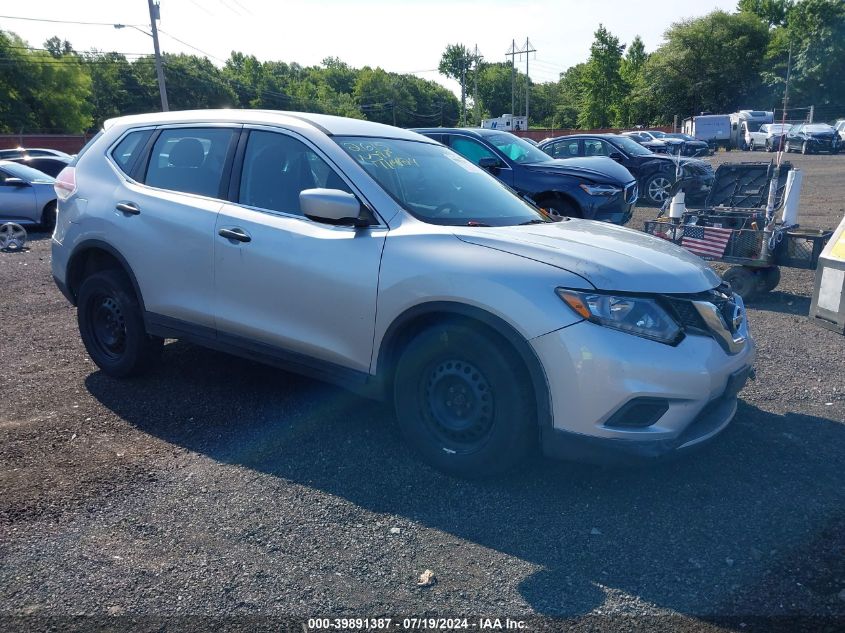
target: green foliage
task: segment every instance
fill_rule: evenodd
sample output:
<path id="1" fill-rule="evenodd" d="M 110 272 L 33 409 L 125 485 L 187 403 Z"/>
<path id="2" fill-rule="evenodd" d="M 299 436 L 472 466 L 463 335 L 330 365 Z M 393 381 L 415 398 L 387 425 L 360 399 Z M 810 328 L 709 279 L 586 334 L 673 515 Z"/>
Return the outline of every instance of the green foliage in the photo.
<path id="1" fill-rule="evenodd" d="M 625 46 L 602 25 L 600 24 L 591 47 L 591 53 L 582 77 L 581 100 L 578 117 L 578 124 L 584 128 L 595 128 L 610 127 L 618 120 L 620 107 L 624 86 L 620 70 L 622 65 L 622 57 Z"/>
<path id="2" fill-rule="evenodd" d="M 769 33 L 765 24 L 755 16 L 747 13 L 732 14 L 716 11 L 706 16 L 674 24 L 665 34 L 666 43 L 651 55 L 646 62 L 644 92 L 651 97 L 653 106 L 663 120 L 669 120 L 672 114 L 687 116 L 703 111 L 728 113 L 749 106 L 762 84 L 761 75 L 763 56 L 769 40 Z"/>
<path id="3" fill-rule="evenodd" d="M 765 22 L 768 26 L 779 26 L 785 23 L 787 14 L 794 4 L 793 0 L 739 0 L 737 7 L 738 12 L 743 12 L 753 14 Z"/>

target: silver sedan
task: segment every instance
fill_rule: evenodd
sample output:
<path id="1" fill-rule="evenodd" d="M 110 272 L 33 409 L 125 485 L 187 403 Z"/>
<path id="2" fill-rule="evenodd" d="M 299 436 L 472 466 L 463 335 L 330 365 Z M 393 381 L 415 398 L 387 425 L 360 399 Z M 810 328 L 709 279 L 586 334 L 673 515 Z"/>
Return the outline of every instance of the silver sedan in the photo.
<path id="1" fill-rule="evenodd" d="M 52 231 L 56 218 L 56 194 L 54 188 L 54 178 L 28 166 L 5 160 L 0 160 L 0 223 L 13 222 L 23 225 L 40 225 L 46 230 Z"/>

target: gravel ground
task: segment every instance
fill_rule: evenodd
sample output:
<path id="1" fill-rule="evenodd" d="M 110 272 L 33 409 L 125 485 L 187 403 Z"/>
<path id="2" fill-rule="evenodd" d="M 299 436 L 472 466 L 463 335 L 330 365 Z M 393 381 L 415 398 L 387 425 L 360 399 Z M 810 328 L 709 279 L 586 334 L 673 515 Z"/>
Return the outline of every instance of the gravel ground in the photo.
<path id="1" fill-rule="evenodd" d="M 807 321 L 814 273 L 786 269 L 779 289 L 748 307 L 759 348 L 758 380 L 746 386 L 735 423 L 708 448 L 681 461 L 634 468 L 602 468 L 544 461 L 521 475 L 481 483 L 452 480 L 420 464 L 400 440 L 389 408 L 314 381 L 179 342 L 167 344 L 162 365 L 147 377 L 121 382 L 99 373 L 80 344 L 74 311 L 54 287 L 49 272 L 49 238 L 36 234 L 27 252 L 0 255 L 0 338 L 2 342 L 2 411 L 0 415 L 0 629 L 110 630 L 178 628 L 248 630 L 285 628 L 281 617 L 476 616 L 525 618 L 529 626 L 578 630 L 834 630 L 845 625 L 845 384 L 842 379 L 845 338 Z M 845 212 L 845 156 L 790 157 L 805 173 L 801 220 L 805 226 L 834 227 Z M 435 571 L 436 585 L 420 589 L 416 581 L 426 568 Z M 714 162 L 753 158 L 735 153 L 713 157 Z M 633 227 L 655 212 L 639 208 Z"/>

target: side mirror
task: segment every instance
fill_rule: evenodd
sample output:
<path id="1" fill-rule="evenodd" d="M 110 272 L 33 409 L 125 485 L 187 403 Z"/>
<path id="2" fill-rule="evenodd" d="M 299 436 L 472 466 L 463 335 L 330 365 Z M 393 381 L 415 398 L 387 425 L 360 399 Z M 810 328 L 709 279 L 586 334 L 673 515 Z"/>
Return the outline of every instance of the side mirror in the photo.
<path id="1" fill-rule="evenodd" d="M 478 164 L 482 168 L 488 170 L 498 169 L 501 165 L 499 159 L 492 157 L 481 157 Z"/>
<path id="2" fill-rule="evenodd" d="M 617 152 L 611 152 L 608 157 L 617 162 L 621 162 L 624 158 L 624 157 L 621 153 Z"/>
<path id="3" fill-rule="evenodd" d="M 7 177 L 3 182 L 4 185 L 8 186 L 21 187 L 25 187 L 29 186 L 29 183 L 22 179 L 17 177 Z"/>
<path id="4" fill-rule="evenodd" d="M 376 221 L 353 194 L 334 189 L 315 188 L 301 191 L 299 195 L 300 207 L 306 217 L 316 221 L 339 225 L 350 225 L 358 227 L 372 226 Z"/>

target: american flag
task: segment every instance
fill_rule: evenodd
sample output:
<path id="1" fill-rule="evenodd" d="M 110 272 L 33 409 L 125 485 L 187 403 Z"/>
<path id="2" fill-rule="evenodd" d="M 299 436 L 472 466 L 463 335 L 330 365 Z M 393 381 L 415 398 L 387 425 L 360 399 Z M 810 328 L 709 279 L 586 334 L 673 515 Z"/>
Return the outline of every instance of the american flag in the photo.
<path id="1" fill-rule="evenodd" d="M 727 245 L 731 237 L 732 229 L 713 227 L 706 227 L 691 225 L 684 226 L 684 233 L 681 240 L 681 246 L 694 253 L 704 258 L 719 258 L 723 256 Z"/>

